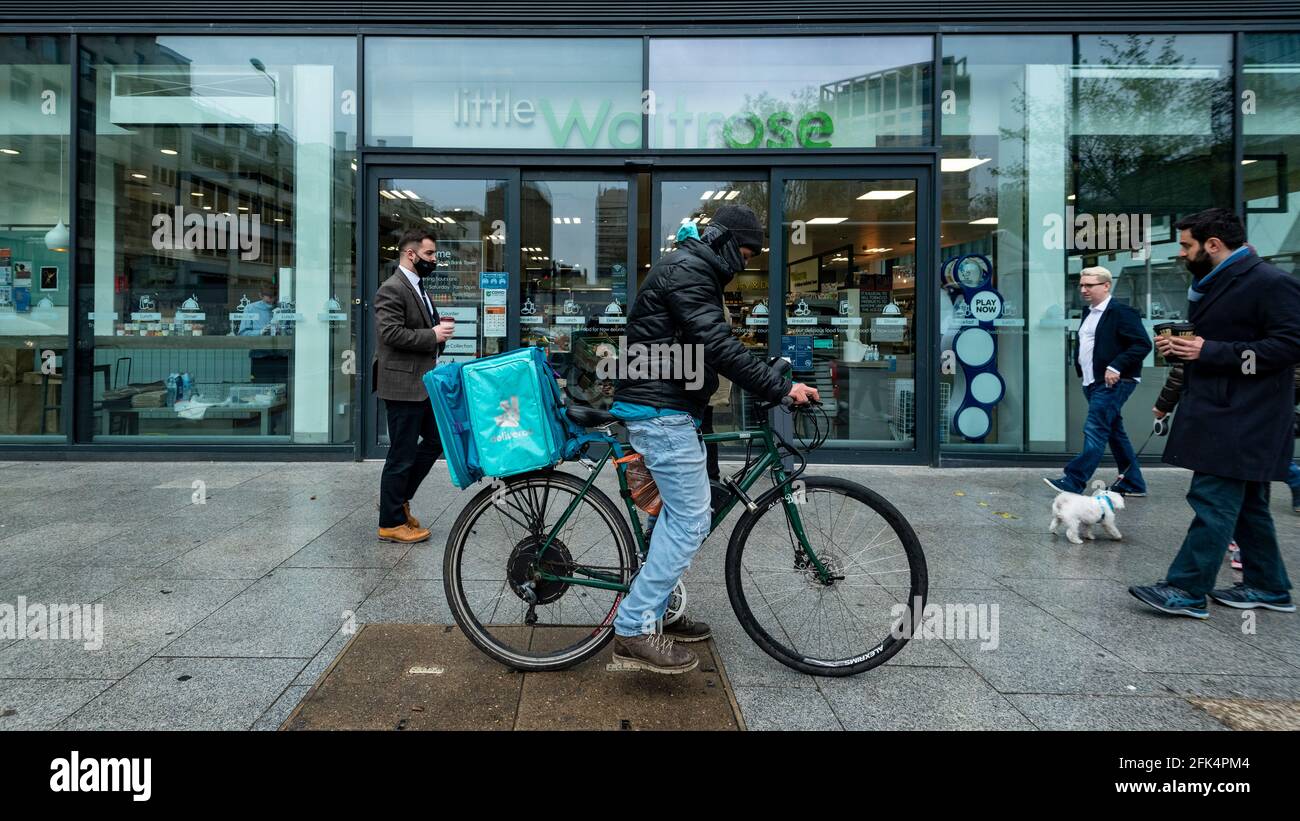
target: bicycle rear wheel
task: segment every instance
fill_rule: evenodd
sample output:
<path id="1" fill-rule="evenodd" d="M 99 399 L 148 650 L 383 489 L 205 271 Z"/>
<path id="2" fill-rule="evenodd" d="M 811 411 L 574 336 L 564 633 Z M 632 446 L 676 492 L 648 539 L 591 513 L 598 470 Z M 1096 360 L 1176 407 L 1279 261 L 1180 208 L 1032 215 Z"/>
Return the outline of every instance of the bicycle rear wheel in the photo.
<path id="1" fill-rule="evenodd" d="M 514 669 L 529 671 L 561 670 L 597 654 L 613 636 L 613 621 L 622 592 L 537 578 L 537 571 L 568 577 L 599 576 L 610 582 L 628 584 L 636 567 L 633 540 L 626 522 L 610 499 L 594 486 L 582 494 L 583 481 L 569 474 L 548 469 L 503 480 L 501 484 L 485 488 L 468 503 L 451 528 L 444 555 L 444 588 L 455 620 L 469 640 L 490 657 Z M 543 554 L 541 547 L 569 505 L 581 495 L 576 509 Z"/>
<path id="2" fill-rule="evenodd" d="M 731 604 L 743 628 L 760 648 L 785 665 L 805 673 L 822 676 L 850 676 L 878 666 L 900 651 L 917 626 L 928 588 L 928 573 L 921 545 L 906 518 L 886 500 L 862 485 L 837 478 L 805 477 L 802 488 L 791 493 L 809 547 L 834 578 L 824 582 L 799 539 L 784 505 L 785 488 L 775 487 L 759 498 L 756 511 L 743 515 L 731 535 L 725 564 L 726 582 Z"/>

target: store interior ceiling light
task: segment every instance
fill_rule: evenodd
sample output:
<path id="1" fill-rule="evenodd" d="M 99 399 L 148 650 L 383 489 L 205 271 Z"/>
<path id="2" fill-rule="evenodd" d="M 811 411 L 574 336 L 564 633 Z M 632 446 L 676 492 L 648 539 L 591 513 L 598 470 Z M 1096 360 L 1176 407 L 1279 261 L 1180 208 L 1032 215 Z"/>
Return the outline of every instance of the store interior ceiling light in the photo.
<path id="1" fill-rule="evenodd" d="M 859 200 L 896 200 L 914 193 L 910 190 L 873 190 L 865 193 L 857 198 Z"/>
<path id="2" fill-rule="evenodd" d="M 986 217 L 972 221 L 968 224 L 975 225 L 998 225 L 998 217 Z"/>
<path id="3" fill-rule="evenodd" d="M 1254 159 L 1244 159 L 1241 161 L 1241 165 L 1250 165 L 1258 161 Z"/>
<path id="4" fill-rule="evenodd" d="M 812 225 L 831 224 L 839 224 L 848 220 L 848 217 L 818 217 L 807 220 L 806 224 Z"/>
<path id="5" fill-rule="evenodd" d="M 728 192 L 725 199 L 729 201 L 735 198 L 739 195 L 739 190 L 733 190 Z"/>
<path id="6" fill-rule="evenodd" d="M 380 195 L 388 199 L 396 199 L 393 194 L 386 190 L 380 189 Z"/>
<path id="7" fill-rule="evenodd" d="M 990 158 L 943 158 L 941 161 L 941 171 L 951 173 L 968 171 L 975 167 L 979 166 L 990 161 Z"/>
<path id="8" fill-rule="evenodd" d="M 137 172 L 133 172 L 131 175 L 132 178 L 142 180 L 147 179 L 147 175 Z"/>
<path id="9" fill-rule="evenodd" d="M 701 195 L 700 200 L 709 200 L 715 192 L 712 190 L 707 190 Z"/>
<path id="10" fill-rule="evenodd" d="M 1076 196 L 1075 194 L 1071 194 L 1067 196 L 1067 201 L 1074 201 L 1076 200 Z"/>
<path id="11" fill-rule="evenodd" d="M 169 148 L 160 149 L 160 153 L 170 156 L 174 156 L 178 154 L 177 150 Z"/>
<path id="12" fill-rule="evenodd" d="M 16 156 L 22 153 L 17 149 L 9 148 L 8 147 L 0 149 L 0 153 L 3 153 L 7 155 Z"/>
<path id="13" fill-rule="evenodd" d="M 201 198 L 205 195 L 201 192 L 190 192 L 190 196 L 197 197 Z"/>
<path id="14" fill-rule="evenodd" d="M 412 200 L 419 201 L 421 198 L 416 194 L 412 191 L 408 189 L 402 189 L 401 192 L 403 194 L 408 198 Z"/>

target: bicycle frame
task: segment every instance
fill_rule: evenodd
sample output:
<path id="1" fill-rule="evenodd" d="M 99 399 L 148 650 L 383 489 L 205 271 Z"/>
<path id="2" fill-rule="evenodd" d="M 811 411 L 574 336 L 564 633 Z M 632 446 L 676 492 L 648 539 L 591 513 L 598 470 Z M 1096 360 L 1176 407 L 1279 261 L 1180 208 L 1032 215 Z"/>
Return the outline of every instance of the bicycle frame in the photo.
<path id="1" fill-rule="evenodd" d="M 828 579 L 830 575 L 808 542 L 798 510 L 798 505 L 789 487 L 790 477 L 784 469 L 778 443 L 769 426 L 763 425 L 758 430 L 703 434 L 703 442 L 710 443 L 758 440 L 763 446 L 763 452 L 752 465 L 747 464 L 738 480 L 735 475 L 728 477 L 735 486 L 729 486 L 730 498 L 713 516 L 710 527 L 710 534 L 720 526 L 741 499 L 735 488 L 746 495 L 762 475 L 770 471 L 776 480 L 776 486 L 785 489 L 780 497 L 801 549 L 805 552 L 822 579 Z M 581 454 L 589 444 L 605 444 L 610 446 L 601 459 L 593 465 L 584 461 L 590 473 L 580 492 L 567 507 L 548 535 L 539 552 L 539 557 L 544 554 L 593 485 L 611 458 L 620 458 L 625 455 L 624 445 L 608 433 L 587 432 L 578 438 Z M 543 580 L 627 592 L 629 586 L 595 570 L 578 567 L 574 570 L 583 576 L 558 576 L 539 569 L 536 574 Z M 649 550 L 644 531 L 627 483 L 625 465 L 616 465 L 620 493 L 631 521 L 640 559 L 643 563 Z"/>

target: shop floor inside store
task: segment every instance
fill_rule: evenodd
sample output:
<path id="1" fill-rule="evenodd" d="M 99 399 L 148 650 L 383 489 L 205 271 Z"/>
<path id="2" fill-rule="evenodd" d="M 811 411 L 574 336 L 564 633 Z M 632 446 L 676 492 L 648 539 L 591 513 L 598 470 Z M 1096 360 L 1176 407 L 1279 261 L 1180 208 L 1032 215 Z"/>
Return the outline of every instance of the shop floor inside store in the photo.
<path id="1" fill-rule="evenodd" d="M 612 658 L 612 641 L 597 657 L 563 672 L 521 673 L 507 669 L 486 657 L 452 625 L 368 624 L 361 627 L 280 728 L 284 730 L 734 730 L 745 729 L 731 689 L 711 640 L 691 645 L 701 663 L 689 673 L 669 676 L 620 669 Z"/>

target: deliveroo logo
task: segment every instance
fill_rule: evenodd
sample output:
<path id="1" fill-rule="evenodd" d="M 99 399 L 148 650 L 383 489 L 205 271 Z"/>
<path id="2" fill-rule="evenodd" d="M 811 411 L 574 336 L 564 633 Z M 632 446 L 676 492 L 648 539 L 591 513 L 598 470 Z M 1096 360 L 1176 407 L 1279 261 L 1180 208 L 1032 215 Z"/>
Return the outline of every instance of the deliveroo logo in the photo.
<path id="1" fill-rule="evenodd" d="M 510 400 L 500 402 L 499 405 L 503 412 L 495 417 L 496 425 L 501 428 L 516 428 L 520 427 L 520 413 L 518 396 L 512 396 Z"/>
<path id="2" fill-rule="evenodd" d="M 521 428 L 519 399 L 517 395 L 498 403 L 502 412 L 493 418 L 499 432 L 490 439 L 494 443 L 530 437 L 530 432 Z"/>

